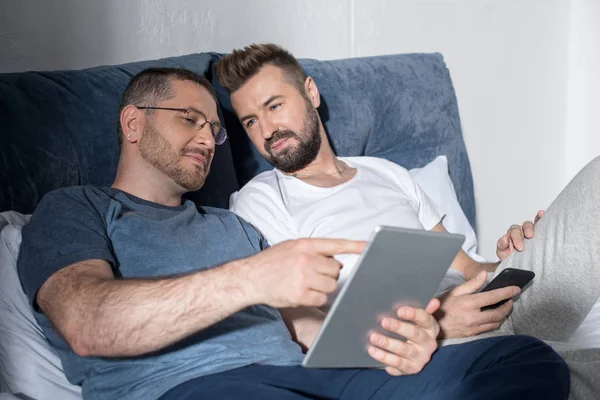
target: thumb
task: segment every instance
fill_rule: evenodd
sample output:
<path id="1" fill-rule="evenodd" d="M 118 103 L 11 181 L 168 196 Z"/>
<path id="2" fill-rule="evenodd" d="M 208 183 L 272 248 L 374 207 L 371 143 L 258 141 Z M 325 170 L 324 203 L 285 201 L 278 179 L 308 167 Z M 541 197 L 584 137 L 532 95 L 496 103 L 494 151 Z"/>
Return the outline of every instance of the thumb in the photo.
<path id="1" fill-rule="evenodd" d="M 510 239 L 508 235 L 509 234 L 505 234 L 497 241 L 497 245 L 496 254 L 502 261 L 507 256 L 510 250 Z"/>
<path id="2" fill-rule="evenodd" d="M 439 299 L 435 298 L 432 298 L 429 302 L 425 309 L 425 311 L 432 315 L 438 310 L 440 306 L 440 302 Z"/>
<path id="3" fill-rule="evenodd" d="M 451 296 L 457 296 L 475 293 L 478 290 L 486 283 L 487 273 L 488 272 L 482 271 L 477 275 L 463 284 L 453 289 L 450 293 Z"/>
<path id="4" fill-rule="evenodd" d="M 504 234 L 498 241 L 497 244 L 497 248 L 503 250 L 508 248 L 509 247 L 510 239 L 508 234 Z"/>
<path id="5" fill-rule="evenodd" d="M 546 212 L 543 210 L 539 210 L 534 219 L 534 226 L 537 223 L 544 214 Z"/>

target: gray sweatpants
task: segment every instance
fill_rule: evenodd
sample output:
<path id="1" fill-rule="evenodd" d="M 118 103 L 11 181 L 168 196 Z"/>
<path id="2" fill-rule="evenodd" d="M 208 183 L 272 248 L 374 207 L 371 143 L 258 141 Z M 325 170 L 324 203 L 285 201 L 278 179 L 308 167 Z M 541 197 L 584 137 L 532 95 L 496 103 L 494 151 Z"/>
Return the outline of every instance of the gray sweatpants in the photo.
<path id="1" fill-rule="evenodd" d="M 536 276 L 532 284 L 523 291 L 515 302 L 512 312 L 499 330 L 490 334 L 517 334 L 533 336 L 546 341 L 565 359 L 571 369 L 571 400 L 600 399 L 600 349 L 579 349 L 565 343 L 580 325 L 600 296 L 600 156 L 584 167 L 559 195 L 536 225 L 534 238 L 525 241 L 525 251 L 514 252 L 500 264 L 496 274 L 509 267 L 535 271 Z"/>

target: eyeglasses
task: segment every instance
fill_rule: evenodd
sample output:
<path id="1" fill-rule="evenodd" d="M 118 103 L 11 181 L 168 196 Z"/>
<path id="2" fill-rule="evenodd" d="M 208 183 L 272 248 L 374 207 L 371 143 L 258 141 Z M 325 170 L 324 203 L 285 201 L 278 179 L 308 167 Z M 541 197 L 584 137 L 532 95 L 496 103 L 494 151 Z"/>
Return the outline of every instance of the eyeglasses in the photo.
<path id="1" fill-rule="evenodd" d="M 198 131 L 202 130 L 206 124 L 209 124 L 212 136 L 218 146 L 219 145 L 223 144 L 227 138 L 227 131 L 220 124 L 211 122 L 207 120 L 206 116 L 197 110 L 190 108 L 177 108 L 155 107 L 136 106 L 139 109 L 163 110 L 183 112 L 185 120 L 189 126 Z"/>

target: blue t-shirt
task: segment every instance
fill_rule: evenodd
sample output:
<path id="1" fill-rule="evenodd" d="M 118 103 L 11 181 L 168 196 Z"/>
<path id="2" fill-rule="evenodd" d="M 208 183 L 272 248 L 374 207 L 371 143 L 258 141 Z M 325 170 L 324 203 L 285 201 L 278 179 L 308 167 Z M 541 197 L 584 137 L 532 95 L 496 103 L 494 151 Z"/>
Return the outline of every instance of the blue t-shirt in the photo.
<path id="1" fill-rule="evenodd" d="M 93 259 L 104 259 L 110 263 L 116 276 L 120 278 L 141 278 L 167 276 L 205 269 L 254 254 L 267 246 L 265 240 L 252 226 L 229 211 L 211 208 L 198 208 L 190 200 L 174 208 L 146 201 L 116 189 L 85 186 L 57 190 L 46 195 L 22 233 L 22 244 L 18 261 L 19 278 L 32 305 L 37 290 L 55 271 L 79 261 Z M 42 313 L 36 313 L 36 317 L 48 339 L 58 353 L 69 381 L 82 386 L 85 399 L 154 399 L 178 384 L 199 376 L 216 373 L 255 363 L 278 365 L 297 365 L 303 357 L 300 347 L 293 341 L 278 311 L 268 306 L 256 305 L 245 309 L 161 351 L 146 356 L 122 358 L 80 357 L 74 353 Z"/>

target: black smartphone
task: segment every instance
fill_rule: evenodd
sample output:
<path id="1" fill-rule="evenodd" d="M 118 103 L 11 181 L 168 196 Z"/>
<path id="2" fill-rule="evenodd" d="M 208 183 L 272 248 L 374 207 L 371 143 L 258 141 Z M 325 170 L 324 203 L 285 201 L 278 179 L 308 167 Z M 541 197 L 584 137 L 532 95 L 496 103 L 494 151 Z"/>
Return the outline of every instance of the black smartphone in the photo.
<path id="1" fill-rule="evenodd" d="M 506 268 L 500 273 L 484 288 L 480 292 L 485 292 L 509 286 L 517 286 L 522 289 L 535 277 L 535 273 L 531 271 L 511 268 Z M 484 311 L 497 308 L 508 301 L 508 298 L 492 305 L 486 306 L 481 308 L 481 311 Z"/>

